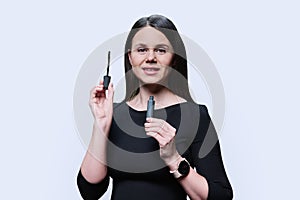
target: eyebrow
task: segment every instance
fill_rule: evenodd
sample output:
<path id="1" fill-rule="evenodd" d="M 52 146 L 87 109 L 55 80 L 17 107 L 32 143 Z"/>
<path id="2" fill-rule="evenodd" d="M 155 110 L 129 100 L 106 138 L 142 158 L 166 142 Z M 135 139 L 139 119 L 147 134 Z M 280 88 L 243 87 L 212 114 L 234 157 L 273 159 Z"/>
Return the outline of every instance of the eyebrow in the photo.
<path id="1" fill-rule="evenodd" d="M 154 49 L 155 48 L 160 47 L 165 47 L 169 49 L 171 47 L 169 45 L 162 43 L 160 44 L 155 45 Z M 139 43 L 133 46 L 134 48 L 139 47 L 147 47 L 147 45 L 143 43 Z"/>

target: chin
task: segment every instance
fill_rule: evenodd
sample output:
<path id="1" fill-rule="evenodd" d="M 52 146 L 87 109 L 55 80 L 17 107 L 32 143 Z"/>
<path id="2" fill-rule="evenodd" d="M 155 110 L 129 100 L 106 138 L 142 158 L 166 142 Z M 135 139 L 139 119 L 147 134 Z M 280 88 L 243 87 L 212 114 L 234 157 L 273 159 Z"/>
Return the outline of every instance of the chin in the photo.
<path id="1" fill-rule="evenodd" d="M 156 80 L 158 81 L 141 81 L 141 85 L 144 86 L 148 86 L 146 85 L 152 86 L 150 85 L 156 86 L 160 85 L 161 86 L 167 86 L 166 82 L 161 80 Z"/>

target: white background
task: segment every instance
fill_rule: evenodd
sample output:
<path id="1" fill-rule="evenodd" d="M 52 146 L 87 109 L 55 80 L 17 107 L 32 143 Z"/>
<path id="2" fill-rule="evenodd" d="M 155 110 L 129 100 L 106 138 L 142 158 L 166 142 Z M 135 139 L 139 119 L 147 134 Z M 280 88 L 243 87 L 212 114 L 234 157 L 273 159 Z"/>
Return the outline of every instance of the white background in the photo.
<path id="1" fill-rule="evenodd" d="M 226 97 L 226 117 L 221 139 L 223 157 L 228 175 L 233 187 L 236 200 L 264 199 L 294 199 L 298 196 L 299 164 L 297 153 L 299 149 L 299 104 L 299 53 L 300 47 L 299 6 L 296 0 L 277 1 L 265 0 L 240 1 L 236 0 L 222 1 L 161 1 L 156 0 L 148 1 L 56 1 L 13 0 L 0 2 L 0 86 L 1 98 L 0 102 L 1 138 L 0 143 L 1 173 L 0 186 L 2 199 L 81 199 L 76 186 L 76 176 L 85 151 L 76 130 L 73 118 L 72 101 L 75 82 L 81 66 L 90 53 L 103 42 L 115 35 L 127 31 L 138 18 L 155 13 L 164 14 L 176 24 L 180 32 L 197 42 L 207 53 L 215 64 L 223 81 Z M 102 199 L 109 199 L 108 195 Z"/>

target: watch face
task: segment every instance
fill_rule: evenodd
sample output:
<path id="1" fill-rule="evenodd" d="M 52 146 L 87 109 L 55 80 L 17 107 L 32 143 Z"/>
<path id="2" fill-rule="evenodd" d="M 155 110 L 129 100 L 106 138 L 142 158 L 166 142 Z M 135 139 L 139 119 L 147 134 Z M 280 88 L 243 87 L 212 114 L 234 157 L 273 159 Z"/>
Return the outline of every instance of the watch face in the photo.
<path id="1" fill-rule="evenodd" d="M 185 176 L 189 173 L 190 169 L 190 166 L 187 161 L 183 160 L 184 161 L 180 162 L 178 170 L 178 172 L 184 176 Z"/>

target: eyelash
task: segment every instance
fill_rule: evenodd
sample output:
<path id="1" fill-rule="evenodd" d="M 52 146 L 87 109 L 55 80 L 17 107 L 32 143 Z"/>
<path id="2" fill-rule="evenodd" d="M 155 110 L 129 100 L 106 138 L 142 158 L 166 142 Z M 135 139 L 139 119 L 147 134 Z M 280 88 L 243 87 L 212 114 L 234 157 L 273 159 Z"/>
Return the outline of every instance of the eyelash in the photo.
<path id="1" fill-rule="evenodd" d="M 166 49 L 162 48 L 156 48 L 155 47 L 154 52 L 157 52 L 159 54 L 164 54 L 168 51 Z M 138 47 L 137 52 L 142 53 L 147 53 L 149 50 L 149 48 L 139 48 Z"/>

